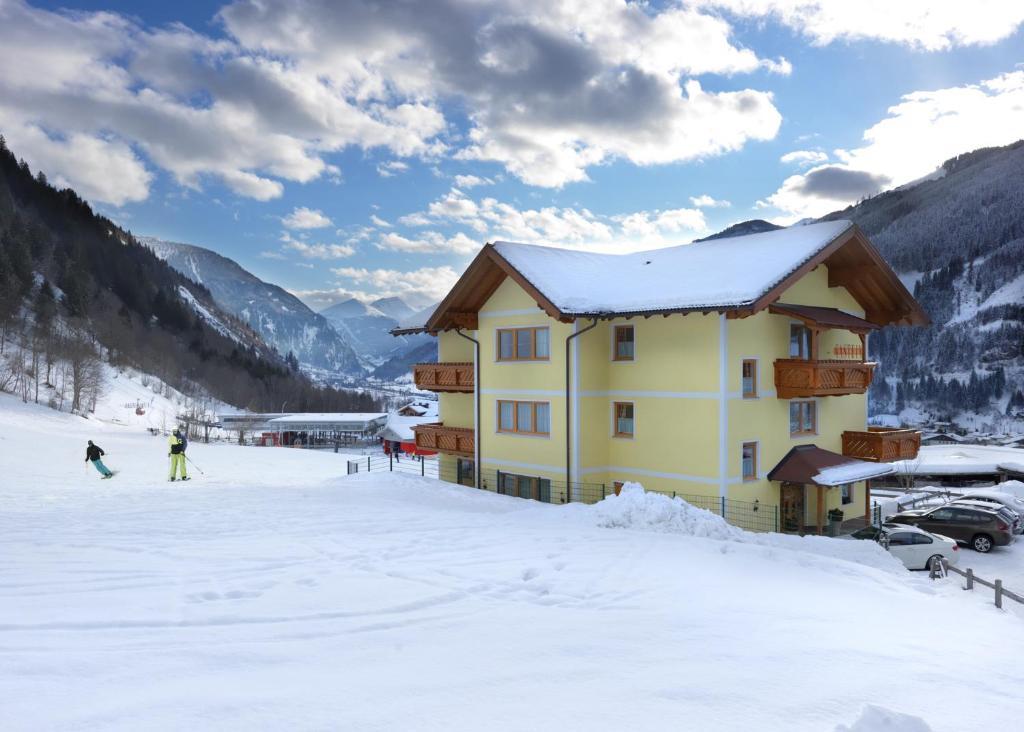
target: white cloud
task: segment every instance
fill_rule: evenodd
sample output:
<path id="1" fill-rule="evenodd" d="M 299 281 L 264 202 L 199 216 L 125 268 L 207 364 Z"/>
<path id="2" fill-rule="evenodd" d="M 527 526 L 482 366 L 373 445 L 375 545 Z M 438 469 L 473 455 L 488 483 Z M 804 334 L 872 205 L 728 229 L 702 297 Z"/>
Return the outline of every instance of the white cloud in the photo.
<path id="1" fill-rule="evenodd" d="M 306 258 L 329 260 L 347 258 L 355 253 L 355 248 L 349 244 L 338 244 L 310 243 L 300 239 L 296 239 L 286 232 L 280 237 L 284 248 L 296 252 Z"/>
<path id="2" fill-rule="evenodd" d="M 296 207 L 291 213 L 282 218 L 282 222 L 287 228 L 304 230 L 311 229 L 324 228 L 332 225 L 333 223 L 330 218 L 325 215 L 319 210 L 315 210 L 305 207 Z"/>
<path id="3" fill-rule="evenodd" d="M 706 232 L 707 226 L 703 213 L 697 208 L 646 211 L 610 216 L 597 215 L 585 208 L 547 207 L 536 209 L 520 209 L 513 205 L 490 197 L 474 200 L 458 189 L 451 189 L 448 193 L 431 203 L 426 212 L 418 212 L 401 217 L 399 221 L 402 225 L 419 227 L 448 224 L 470 227 L 477 235 L 460 242 L 447 239 L 435 232 L 428 232 L 411 239 L 394 234 L 392 238 L 385 237 L 377 244 L 386 248 L 422 252 L 453 251 L 467 253 L 475 251 L 481 241 L 507 240 L 542 243 L 559 246 L 583 246 L 613 249 L 624 249 L 642 246 L 655 247 L 681 243 L 688 235 Z M 726 202 L 715 201 L 716 206 Z"/>
<path id="4" fill-rule="evenodd" d="M 694 5 L 722 9 L 744 17 L 772 17 L 812 38 L 816 43 L 827 44 L 837 40 L 875 40 L 902 44 L 926 51 L 946 50 L 954 47 L 991 44 L 1011 36 L 1024 20 L 1024 3 L 1013 0 L 978 0 L 968 3 L 956 0 L 751 0 L 692 0 Z"/>
<path id="5" fill-rule="evenodd" d="M 691 204 L 696 207 L 701 208 L 726 208 L 731 206 L 731 202 L 727 200 L 716 199 L 711 196 L 706 194 L 693 197 L 690 197 Z"/>
<path id="6" fill-rule="evenodd" d="M 446 295 L 457 280 L 459 275 L 452 267 L 446 265 L 437 267 L 426 267 L 410 271 L 402 271 L 391 269 L 372 269 L 352 267 L 335 268 L 331 270 L 337 276 L 348 280 L 358 285 L 371 288 L 370 293 L 364 293 L 364 299 L 399 296 L 410 305 L 419 308 L 436 302 Z"/>
<path id="7" fill-rule="evenodd" d="M 784 164 L 795 164 L 801 167 L 820 164 L 828 161 L 829 157 L 827 153 L 821 151 L 811 150 L 797 150 L 785 154 L 780 157 L 780 162 Z"/>
<path id="8" fill-rule="evenodd" d="M 54 139 L 33 124 L 8 124 L 0 102 L 0 130 L 4 131 L 9 148 L 28 162 L 31 168 L 48 173 L 50 182 L 60 187 L 71 187 L 87 199 L 105 202 L 118 206 L 146 199 L 153 176 L 130 147 L 122 141 L 77 133 L 73 133 L 65 139 Z"/>
<path id="9" fill-rule="evenodd" d="M 447 237 L 435 231 L 429 231 L 421 234 L 413 240 L 393 232 L 383 234 L 377 243 L 378 248 L 387 250 L 429 254 L 433 253 L 472 254 L 481 248 L 482 243 L 467 236 L 460 232 L 451 237 Z"/>
<path id="10" fill-rule="evenodd" d="M 944 160 L 981 147 L 1004 145 L 1019 139 L 1024 128 L 1024 70 L 1019 70 L 976 84 L 908 94 L 888 111 L 888 116 L 865 131 L 861 148 L 834 151 L 839 163 L 814 167 L 805 173 L 787 178 L 778 190 L 761 203 L 765 206 L 772 206 L 784 212 L 783 221 L 821 215 L 889 186 L 902 185 L 932 173 Z"/>
<path id="11" fill-rule="evenodd" d="M 375 225 L 382 228 L 391 228 L 392 225 L 387 221 L 375 214 L 372 214 L 370 218 L 371 222 Z"/>
<path id="12" fill-rule="evenodd" d="M 377 165 L 377 173 L 382 177 L 388 178 L 407 171 L 410 167 L 407 163 L 400 161 L 388 161 Z"/>
<path id="13" fill-rule="evenodd" d="M 468 189 L 474 187 L 486 185 L 491 185 L 495 182 L 488 178 L 481 177 L 474 175 L 463 175 L 461 174 L 454 177 L 454 183 L 456 188 L 463 189 Z"/>

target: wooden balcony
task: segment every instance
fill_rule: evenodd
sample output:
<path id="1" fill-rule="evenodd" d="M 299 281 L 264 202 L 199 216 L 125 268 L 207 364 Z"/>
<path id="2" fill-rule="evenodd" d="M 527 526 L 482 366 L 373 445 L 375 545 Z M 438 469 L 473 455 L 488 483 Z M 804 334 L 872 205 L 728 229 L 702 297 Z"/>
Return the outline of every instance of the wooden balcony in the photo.
<path id="1" fill-rule="evenodd" d="M 825 360 L 779 359 L 774 362 L 776 393 L 780 399 L 804 398 L 865 393 L 871 382 L 876 363 L 847 360 Z"/>
<path id="2" fill-rule="evenodd" d="M 921 444 L 921 432 L 910 429 L 894 429 L 869 427 L 868 431 L 844 431 L 842 435 L 842 455 L 868 461 L 887 462 L 898 460 L 911 460 L 916 458 Z"/>
<path id="3" fill-rule="evenodd" d="M 431 423 L 413 426 L 416 447 L 426 450 L 430 450 L 463 457 L 474 457 L 474 431 L 468 428 L 450 427 L 446 426 L 442 423 Z"/>
<path id="4" fill-rule="evenodd" d="M 437 392 L 465 392 L 472 393 L 474 389 L 474 368 L 472 363 L 458 362 L 447 362 L 445 363 L 419 363 L 414 365 L 413 369 L 415 385 L 420 389 Z"/>

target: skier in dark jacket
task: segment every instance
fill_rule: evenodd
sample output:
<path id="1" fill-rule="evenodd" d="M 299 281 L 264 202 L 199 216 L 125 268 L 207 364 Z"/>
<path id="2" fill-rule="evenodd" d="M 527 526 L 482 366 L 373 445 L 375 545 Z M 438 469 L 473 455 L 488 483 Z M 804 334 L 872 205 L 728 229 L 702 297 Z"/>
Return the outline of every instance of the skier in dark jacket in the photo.
<path id="1" fill-rule="evenodd" d="M 113 477 L 113 472 L 105 466 L 101 459 L 102 456 L 105 455 L 104 451 L 89 439 L 86 451 L 86 461 L 91 462 L 104 479 Z"/>

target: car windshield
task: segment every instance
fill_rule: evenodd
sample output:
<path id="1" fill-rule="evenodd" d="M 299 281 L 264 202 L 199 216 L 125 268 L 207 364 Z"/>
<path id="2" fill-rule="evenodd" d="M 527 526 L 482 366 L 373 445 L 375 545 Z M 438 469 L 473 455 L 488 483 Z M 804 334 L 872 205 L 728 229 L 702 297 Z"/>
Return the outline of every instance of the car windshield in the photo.
<path id="1" fill-rule="evenodd" d="M 874 539 L 879 535 L 880 531 L 877 527 L 869 526 L 856 531 L 851 534 L 852 537 L 858 539 Z"/>

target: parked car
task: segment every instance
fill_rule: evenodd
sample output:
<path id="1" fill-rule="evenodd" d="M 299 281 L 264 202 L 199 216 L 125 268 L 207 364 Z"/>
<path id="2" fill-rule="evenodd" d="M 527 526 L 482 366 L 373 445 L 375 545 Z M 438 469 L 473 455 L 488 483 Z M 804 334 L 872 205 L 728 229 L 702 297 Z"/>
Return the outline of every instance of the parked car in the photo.
<path id="1" fill-rule="evenodd" d="M 1012 494 L 997 490 L 973 490 L 965 494 L 962 498 L 974 500 L 980 500 L 1000 504 L 1019 515 L 1024 523 L 1024 499 Z M 1016 533 L 1024 533 L 1024 525 L 1021 530 Z"/>
<path id="2" fill-rule="evenodd" d="M 995 510 L 971 506 L 958 506 L 953 503 L 938 507 L 905 511 L 888 518 L 889 522 L 917 526 L 927 531 L 943 535 L 965 544 L 982 553 L 987 553 L 995 546 L 1004 546 L 1013 542 L 1012 523 L 1004 518 Z"/>
<path id="3" fill-rule="evenodd" d="M 891 554 L 902 562 L 907 569 L 929 569 L 933 557 L 943 557 L 951 564 L 956 564 L 959 556 L 957 542 L 950 538 L 928 532 L 914 526 L 889 522 L 880 526 L 868 526 L 841 538 L 849 539 L 872 540 L 876 541 Z"/>
<path id="4" fill-rule="evenodd" d="M 1020 534 L 1024 529 L 1020 514 L 1006 507 L 1001 504 L 971 497 L 964 497 L 953 500 L 949 505 L 967 506 L 985 509 L 994 510 L 1006 521 L 1011 525 L 1013 534 Z"/>

